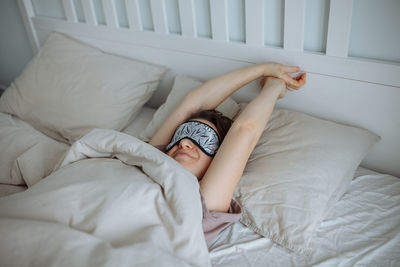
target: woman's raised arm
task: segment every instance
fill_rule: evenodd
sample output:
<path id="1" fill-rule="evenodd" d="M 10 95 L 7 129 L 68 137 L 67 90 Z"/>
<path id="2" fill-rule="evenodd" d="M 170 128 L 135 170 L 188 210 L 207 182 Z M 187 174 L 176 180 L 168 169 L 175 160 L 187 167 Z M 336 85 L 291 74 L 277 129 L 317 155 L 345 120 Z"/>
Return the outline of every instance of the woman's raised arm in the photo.
<path id="1" fill-rule="evenodd" d="M 270 77 L 267 77 L 262 85 L 262 89 L 259 95 L 248 104 L 244 110 L 233 123 L 224 140 L 208 169 L 200 182 L 200 186 L 207 206 L 210 211 L 214 211 L 227 212 L 235 189 L 243 173 L 245 166 L 250 155 L 258 141 L 270 117 L 277 99 L 284 97 L 286 90 L 286 85 L 282 80 Z M 306 80 L 306 74 L 303 74 L 296 79 L 298 88 L 305 84 Z"/>
<path id="2" fill-rule="evenodd" d="M 152 145 L 163 145 L 169 142 L 177 126 L 183 122 L 193 114 L 201 110 L 214 109 L 238 89 L 262 76 L 274 76 L 283 80 L 292 88 L 298 88 L 300 85 L 298 80 L 292 78 L 287 74 L 298 72 L 301 68 L 294 66 L 287 66 L 276 63 L 266 63 L 262 64 L 258 64 L 226 73 L 210 80 L 187 94 L 182 101 L 163 123 L 154 135 L 150 143 Z"/>

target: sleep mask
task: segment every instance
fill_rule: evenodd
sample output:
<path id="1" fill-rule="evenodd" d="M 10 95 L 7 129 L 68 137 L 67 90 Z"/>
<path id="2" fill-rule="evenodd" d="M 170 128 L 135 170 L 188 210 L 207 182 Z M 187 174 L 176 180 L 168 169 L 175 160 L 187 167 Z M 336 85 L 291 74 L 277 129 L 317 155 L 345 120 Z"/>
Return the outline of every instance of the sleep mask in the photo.
<path id="1" fill-rule="evenodd" d="M 176 130 L 169 144 L 167 145 L 166 150 L 167 152 L 174 146 L 179 143 L 182 139 L 186 138 L 191 140 L 193 142 L 206 154 L 211 157 L 215 155 L 219 147 L 220 143 L 219 137 L 217 133 L 213 128 L 206 124 L 198 121 L 188 121 L 181 124 Z"/>

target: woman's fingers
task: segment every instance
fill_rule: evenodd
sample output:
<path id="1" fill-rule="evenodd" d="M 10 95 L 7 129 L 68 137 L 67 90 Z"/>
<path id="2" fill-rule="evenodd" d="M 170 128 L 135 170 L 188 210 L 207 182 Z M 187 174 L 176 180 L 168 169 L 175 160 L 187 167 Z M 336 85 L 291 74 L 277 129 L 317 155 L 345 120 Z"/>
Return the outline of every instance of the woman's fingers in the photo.
<path id="1" fill-rule="evenodd" d="M 296 77 L 296 81 L 297 80 L 300 87 L 302 87 L 306 82 L 306 73 L 302 73 L 300 76 Z"/>
<path id="2" fill-rule="evenodd" d="M 301 75 L 294 77 L 290 76 L 289 74 L 293 73 L 297 73 L 301 71 L 301 68 L 298 66 L 294 66 L 280 65 L 280 74 L 281 74 L 279 78 L 282 78 L 286 82 L 291 85 L 296 87 L 300 85 L 299 83 L 298 85 L 299 79 L 303 76 Z"/>
<path id="3" fill-rule="evenodd" d="M 295 78 L 291 77 L 289 74 L 285 73 L 283 74 L 282 74 L 280 78 L 285 81 L 287 85 L 293 87 L 297 87 L 299 85 L 299 81 Z"/>
<path id="4" fill-rule="evenodd" d="M 303 86 L 306 82 L 306 75 L 307 74 L 303 73 L 295 78 L 288 74 L 293 74 L 297 73 L 301 71 L 301 68 L 298 66 L 289 66 L 277 63 L 274 66 L 275 70 L 273 76 L 282 80 L 286 83 L 288 89 L 291 90 L 297 90 Z M 262 80 L 261 85 L 262 87 L 266 80 Z"/>
<path id="5" fill-rule="evenodd" d="M 287 84 L 287 88 L 290 90 L 297 90 L 303 86 L 306 82 L 306 73 L 302 73 L 301 75 L 294 78 L 293 78 L 288 75 L 287 76 L 289 77 L 288 80 L 285 80 Z"/>

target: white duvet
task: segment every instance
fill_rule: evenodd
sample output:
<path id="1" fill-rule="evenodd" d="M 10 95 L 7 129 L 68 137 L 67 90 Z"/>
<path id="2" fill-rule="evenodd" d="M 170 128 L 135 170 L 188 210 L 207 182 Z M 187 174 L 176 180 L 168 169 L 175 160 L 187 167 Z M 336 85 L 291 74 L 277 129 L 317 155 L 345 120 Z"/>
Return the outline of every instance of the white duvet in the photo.
<path id="1" fill-rule="evenodd" d="M 210 261 L 206 244 L 202 230 L 202 212 L 197 179 L 176 162 L 153 147 L 133 137 L 115 131 L 95 129 L 74 144 L 58 167 L 56 171 L 24 192 L 0 198 L 0 266 L 187 266 L 210 266 Z"/>

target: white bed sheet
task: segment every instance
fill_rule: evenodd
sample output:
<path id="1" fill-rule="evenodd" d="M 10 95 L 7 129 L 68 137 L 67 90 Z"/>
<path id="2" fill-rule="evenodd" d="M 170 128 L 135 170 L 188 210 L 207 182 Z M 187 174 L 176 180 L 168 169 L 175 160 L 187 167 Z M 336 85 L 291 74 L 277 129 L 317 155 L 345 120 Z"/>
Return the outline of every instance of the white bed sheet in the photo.
<path id="1" fill-rule="evenodd" d="M 302 256 L 294 253 L 253 232 L 239 222 L 224 230 L 209 247 L 213 266 L 399 266 L 400 262 L 400 179 L 393 176 L 377 173 L 367 169 L 359 167 L 349 189 L 339 202 L 338 201 L 323 221 L 312 244 L 314 250 L 310 257 Z"/>

